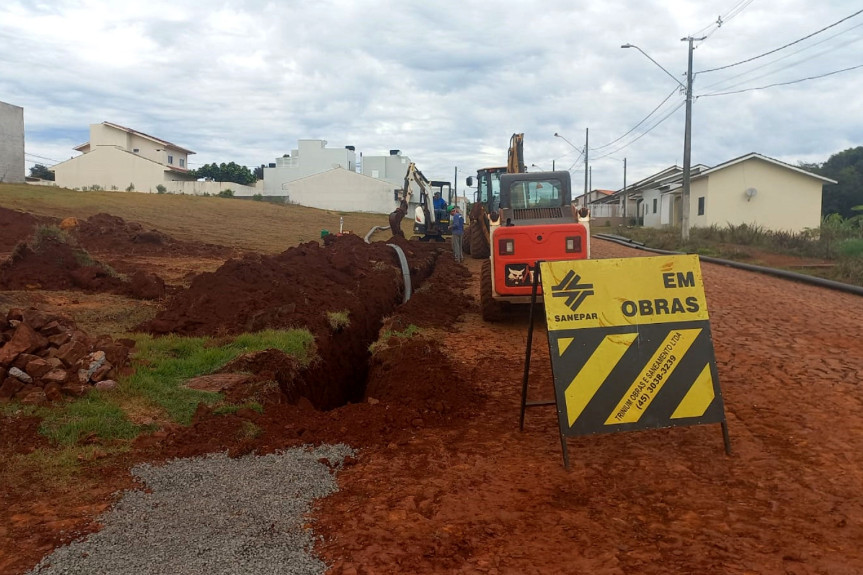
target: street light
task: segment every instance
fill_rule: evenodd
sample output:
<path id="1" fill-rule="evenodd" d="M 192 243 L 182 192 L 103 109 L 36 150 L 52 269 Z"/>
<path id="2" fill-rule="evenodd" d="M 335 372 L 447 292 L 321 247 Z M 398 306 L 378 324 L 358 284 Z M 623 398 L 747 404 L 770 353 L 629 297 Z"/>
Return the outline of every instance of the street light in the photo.
<path id="1" fill-rule="evenodd" d="M 690 183 L 691 155 L 691 132 L 692 110 L 692 89 L 693 77 L 692 73 L 693 61 L 693 42 L 704 38 L 685 37 L 680 41 L 688 41 L 688 59 L 687 80 L 685 85 L 640 48 L 631 44 L 623 44 L 620 48 L 635 48 L 672 78 L 685 90 L 686 104 L 683 169 L 683 187 L 681 199 L 681 229 L 683 242 L 689 240 Z"/>

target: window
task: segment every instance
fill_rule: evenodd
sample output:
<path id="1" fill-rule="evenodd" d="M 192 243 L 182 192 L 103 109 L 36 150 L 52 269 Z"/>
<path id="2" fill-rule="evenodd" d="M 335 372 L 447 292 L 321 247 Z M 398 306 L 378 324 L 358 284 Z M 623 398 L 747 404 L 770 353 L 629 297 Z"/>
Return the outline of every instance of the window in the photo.
<path id="1" fill-rule="evenodd" d="M 180 158 L 179 161 L 179 166 L 181 167 L 185 167 L 185 160 L 184 158 Z"/>
<path id="2" fill-rule="evenodd" d="M 559 180 L 553 179 L 541 181 L 521 182 L 512 186 L 511 191 L 510 203 L 512 209 L 537 208 L 546 208 L 559 206 L 561 197 L 560 190 L 562 186 Z"/>
<path id="3" fill-rule="evenodd" d="M 705 211 L 705 198 L 703 197 L 699 197 L 698 200 L 698 210 L 697 215 L 702 216 L 700 215 L 704 215 Z"/>
<path id="4" fill-rule="evenodd" d="M 139 153 L 139 148 L 134 148 L 133 151 L 135 153 Z"/>
<path id="5" fill-rule="evenodd" d="M 168 155 L 167 158 L 168 164 L 171 165 L 173 164 L 173 157 L 172 155 Z"/>
<path id="6" fill-rule="evenodd" d="M 652 201 L 652 213 L 656 214 L 657 212 L 657 203 L 658 201 L 655 197 Z"/>

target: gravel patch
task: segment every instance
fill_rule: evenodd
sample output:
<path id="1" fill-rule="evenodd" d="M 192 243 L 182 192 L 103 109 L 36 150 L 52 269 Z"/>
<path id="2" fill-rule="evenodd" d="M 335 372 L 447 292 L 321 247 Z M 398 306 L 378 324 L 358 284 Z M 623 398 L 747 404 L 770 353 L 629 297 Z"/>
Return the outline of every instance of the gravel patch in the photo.
<path id="1" fill-rule="evenodd" d="M 145 464 L 134 467 L 131 472 L 147 489 L 126 492 L 118 503 L 100 519 L 104 527 L 98 532 L 56 550 L 45 558 L 29 573 L 34 574 L 140 575 L 227 574 L 317 574 L 326 572 L 326 565 L 312 554 L 313 534 L 306 518 L 313 500 L 338 491 L 332 467 L 338 468 L 345 457 L 354 454 L 350 448 L 342 444 L 294 449 L 263 456 L 250 455 L 233 459 L 224 454 L 213 454 L 196 458 L 175 460 L 160 466 Z"/>

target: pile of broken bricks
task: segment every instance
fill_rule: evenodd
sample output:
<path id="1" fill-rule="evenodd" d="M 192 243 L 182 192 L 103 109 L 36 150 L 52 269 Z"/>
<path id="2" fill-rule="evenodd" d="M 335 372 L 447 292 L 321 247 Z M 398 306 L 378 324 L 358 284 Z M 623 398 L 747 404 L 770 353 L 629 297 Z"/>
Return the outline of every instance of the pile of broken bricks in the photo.
<path id="1" fill-rule="evenodd" d="M 4 321 L 0 318 L 0 403 L 15 401 L 25 404 L 39 405 L 60 400 L 65 396 L 82 396 L 92 388 L 111 389 L 117 385 L 114 379 L 122 368 L 128 365 L 130 348 L 135 344 L 130 340 L 114 340 L 109 336 L 101 336 L 95 339 L 78 329 L 70 319 L 45 313 L 34 308 L 26 309 L 13 308 L 8 311 Z"/>

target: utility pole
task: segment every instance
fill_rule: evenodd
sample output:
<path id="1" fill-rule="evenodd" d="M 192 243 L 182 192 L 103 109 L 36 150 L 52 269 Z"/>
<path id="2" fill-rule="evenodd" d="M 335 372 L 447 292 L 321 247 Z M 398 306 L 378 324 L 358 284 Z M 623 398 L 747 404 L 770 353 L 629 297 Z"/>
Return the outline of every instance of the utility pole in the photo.
<path id="1" fill-rule="evenodd" d="M 688 63 L 686 87 L 686 103 L 685 126 L 684 148 L 683 167 L 683 187 L 681 199 L 682 219 L 681 217 L 682 239 L 684 242 L 688 241 L 690 236 L 690 206 L 691 202 L 690 193 L 691 145 L 692 104 L 693 66 L 693 43 L 696 38 L 690 37 L 682 38 L 681 41 L 688 41 Z"/>
<path id="2" fill-rule="evenodd" d="M 588 156 L 589 132 L 589 128 L 586 128 L 586 137 L 584 151 L 585 178 L 584 193 L 584 200 L 583 204 L 586 208 L 587 204 L 587 200 L 589 181 Z"/>
<path id="3" fill-rule="evenodd" d="M 628 200 L 626 187 L 627 167 L 627 160 L 625 157 L 623 160 L 624 171 L 623 172 L 623 217 L 626 218 L 627 216 L 627 206 Z"/>
<path id="4" fill-rule="evenodd" d="M 454 170 L 454 177 L 453 194 L 457 202 L 458 195 L 457 193 L 458 185 L 458 167 L 456 166 Z"/>
<path id="5" fill-rule="evenodd" d="M 688 59 L 687 80 L 685 85 L 672 74 L 658 63 L 639 47 L 628 43 L 620 46 L 623 48 L 635 48 L 673 79 L 685 90 L 686 100 L 685 137 L 684 135 L 683 186 L 681 196 L 681 236 L 683 241 L 689 241 L 690 229 L 689 213 L 690 205 L 690 180 L 691 158 L 691 131 L 692 111 L 693 57 L 694 41 L 703 41 L 706 37 L 697 38 L 685 37 L 680 41 L 688 41 Z"/>

